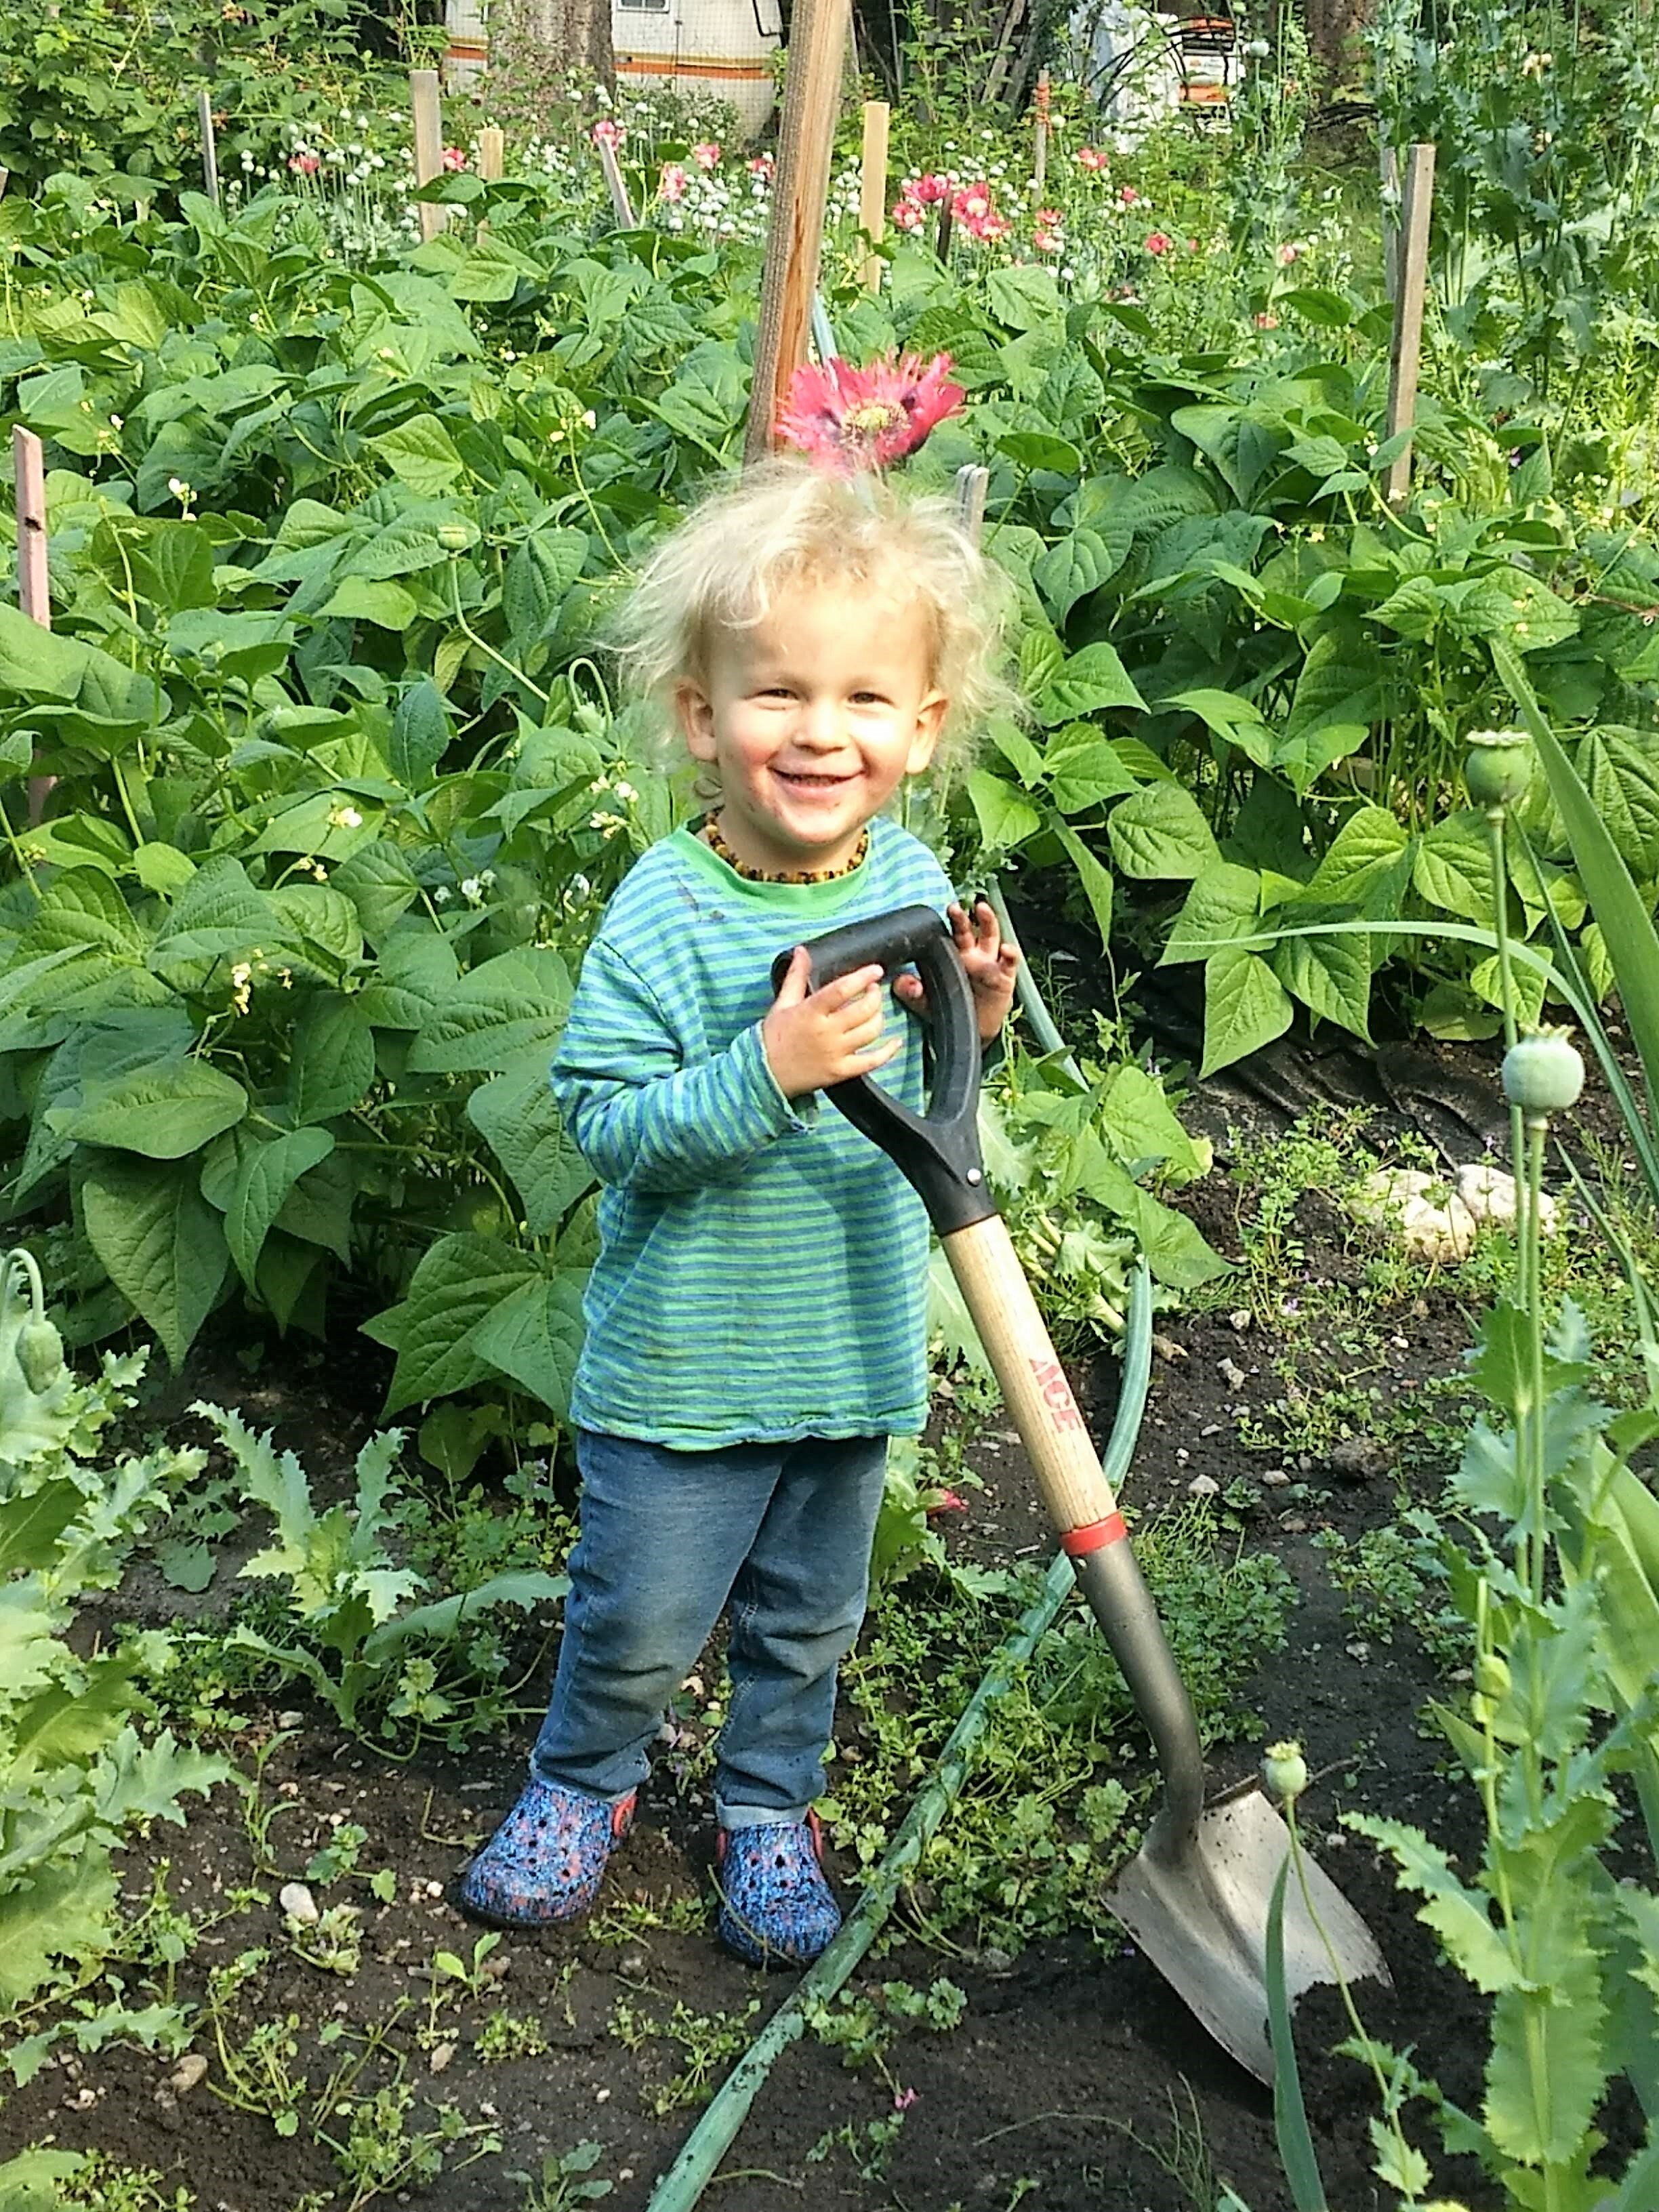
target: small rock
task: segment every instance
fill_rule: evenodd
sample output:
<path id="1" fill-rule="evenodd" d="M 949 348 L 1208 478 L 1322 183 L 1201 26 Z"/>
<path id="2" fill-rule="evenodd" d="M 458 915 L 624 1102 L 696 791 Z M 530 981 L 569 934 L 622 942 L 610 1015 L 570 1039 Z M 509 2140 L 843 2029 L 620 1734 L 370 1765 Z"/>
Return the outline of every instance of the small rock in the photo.
<path id="1" fill-rule="evenodd" d="M 444 2072 L 456 2056 L 457 2046 L 453 2041 L 443 2041 L 433 2047 L 428 2057 L 428 2069 L 434 2075 Z"/>
<path id="2" fill-rule="evenodd" d="M 1304 1517 L 1293 1514 L 1282 1516 L 1279 1524 L 1283 1531 L 1292 1534 L 1306 1533 L 1309 1524 Z"/>
<path id="3" fill-rule="evenodd" d="M 1213 1477 L 1200 1474 L 1194 1478 L 1187 1486 L 1188 1495 L 1196 1498 L 1205 1498 L 1213 1497 L 1219 1493 L 1220 1486 Z"/>
<path id="4" fill-rule="evenodd" d="M 1187 1347 L 1167 1335 L 1153 1334 L 1152 1344 L 1154 1351 L 1159 1358 L 1167 1363 L 1174 1364 L 1184 1361 L 1189 1357 Z"/>
<path id="5" fill-rule="evenodd" d="M 1277 1488 L 1289 1486 L 1291 1475 L 1282 1468 L 1273 1468 L 1262 1471 L 1257 1479 L 1265 1486 Z"/>
<path id="6" fill-rule="evenodd" d="M 1218 1370 L 1228 1388 L 1235 1391 L 1243 1389 L 1248 1379 L 1245 1370 L 1229 1357 L 1224 1357 L 1218 1364 Z"/>
<path id="7" fill-rule="evenodd" d="M 648 1962 L 646 1955 L 642 1951 L 634 1950 L 624 1954 L 618 1962 L 617 1972 L 624 1978 L 636 1980 L 643 1978 L 647 1971 Z"/>
<path id="8" fill-rule="evenodd" d="M 1222 1432 L 1224 1425 L 1219 1423 L 1211 1423 L 1204 1425 L 1200 1431 L 1200 1439 L 1206 1439 Z"/>
<path id="9" fill-rule="evenodd" d="M 279 1906 L 285 1915 L 304 1925 L 313 1925 L 319 1920 L 319 1911 L 311 1890 L 303 1883 L 291 1882 L 282 1887 L 278 1897 Z"/>
<path id="10" fill-rule="evenodd" d="M 425 1893 L 428 1898 L 433 1899 L 441 1899 L 444 1893 L 442 1882 L 428 1880 L 425 1884 Z"/>
<path id="11" fill-rule="evenodd" d="M 1003 1950 L 994 1947 L 988 1947 L 978 1953 L 976 1962 L 982 1971 L 991 1975 L 1003 1975 L 1011 1972 L 1015 1963 L 1013 1957 Z"/>
<path id="12" fill-rule="evenodd" d="M 176 2098 L 187 2095 L 202 2083 L 209 2070 L 209 2061 L 204 2054 L 191 2052 L 185 2056 L 169 2078 L 168 2087 Z"/>
<path id="13" fill-rule="evenodd" d="M 180 2132 L 185 2123 L 177 2100 L 169 2088 L 164 2084 L 157 2087 L 155 2095 L 156 2123 L 167 2131 L 175 2133 Z"/>
<path id="14" fill-rule="evenodd" d="M 1340 1440 L 1329 1452 L 1327 1463 L 1332 1471 L 1351 1480 L 1362 1481 L 1374 1478 L 1388 1468 L 1391 1456 L 1386 1446 L 1373 1437 L 1351 1437 Z"/>
<path id="15" fill-rule="evenodd" d="M 595 2090 L 595 2099 L 597 2102 L 603 2103 L 609 2101 L 612 2093 L 609 2087 L 601 2087 Z"/>
<path id="16" fill-rule="evenodd" d="M 484 1961 L 481 1971 L 486 1979 L 496 1982 L 503 1981 L 510 1972 L 512 1962 L 510 1955 L 502 1951 L 498 1950 Z"/>
<path id="17" fill-rule="evenodd" d="M 1253 1325 L 1253 1315 L 1249 1309 L 1237 1309 L 1231 1311 L 1228 1316 L 1229 1326 L 1237 1334 L 1246 1333 Z"/>
<path id="18" fill-rule="evenodd" d="M 297 1710 L 289 1710 L 279 1713 L 276 1717 L 276 1727 L 282 1731 L 295 1730 L 303 1725 L 304 1714 Z"/>
<path id="19" fill-rule="evenodd" d="M 1426 1319 L 1429 1315 L 1430 1310 L 1427 1300 L 1420 1297 L 1413 1301 L 1410 1310 L 1413 1317 L 1419 1319 Z"/>
<path id="20" fill-rule="evenodd" d="M 1505 1225 L 1513 1224 L 1516 1215 L 1516 1188 L 1514 1176 L 1484 1162 L 1457 1168 L 1455 1177 L 1457 1196 L 1477 1221 L 1489 1221 Z M 1547 1194 L 1540 1194 L 1540 1224 L 1545 1234 L 1553 1233 L 1557 1224 L 1558 1210 L 1555 1200 Z"/>
<path id="21" fill-rule="evenodd" d="M 1370 1644 L 1363 1640 L 1357 1639 L 1347 1644 L 1345 1647 L 1347 1655 L 1357 1662 L 1362 1664 L 1368 1662 L 1371 1655 Z"/>

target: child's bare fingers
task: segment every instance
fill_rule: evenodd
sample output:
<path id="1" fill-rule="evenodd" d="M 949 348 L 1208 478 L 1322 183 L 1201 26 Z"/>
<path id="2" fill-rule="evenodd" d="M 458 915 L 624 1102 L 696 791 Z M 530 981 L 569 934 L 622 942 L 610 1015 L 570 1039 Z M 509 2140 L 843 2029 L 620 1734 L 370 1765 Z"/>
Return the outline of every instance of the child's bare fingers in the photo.
<path id="1" fill-rule="evenodd" d="M 829 1004 L 835 1006 L 847 1006 L 868 993 L 878 992 L 878 985 L 884 970 L 878 965 L 870 965 L 852 973 L 825 988 L 822 994 Z"/>
<path id="2" fill-rule="evenodd" d="M 902 1042 L 895 1040 L 889 1040 L 859 1054 L 848 1071 L 849 1074 L 867 1075 L 889 1064 L 897 1056 L 902 1049 Z"/>

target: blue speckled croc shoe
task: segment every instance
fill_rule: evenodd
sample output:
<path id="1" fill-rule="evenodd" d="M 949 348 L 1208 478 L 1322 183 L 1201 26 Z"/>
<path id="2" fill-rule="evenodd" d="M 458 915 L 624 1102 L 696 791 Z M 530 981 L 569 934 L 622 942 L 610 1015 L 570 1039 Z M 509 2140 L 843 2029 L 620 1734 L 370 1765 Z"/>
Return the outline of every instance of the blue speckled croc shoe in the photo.
<path id="1" fill-rule="evenodd" d="M 636 1793 L 614 1802 L 562 1785 L 532 1779 L 490 1841 L 472 1862 L 459 1889 L 459 1904 L 471 1917 L 500 1928 L 532 1928 L 557 1924 L 579 1917 L 591 1908 L 598 1893 L 608 1857 L 632 1826 Z"/>
<path id="2" fill-rule="evenodd" d="M 804 1820 L 722 1829 L 718 1838 L 719 1881 L 723 1900 L 718 1923 L 720 1940 L 738 1956 L 750 1965 L 790 1966 L 808 1965 L 825 1950 L 842 1926 L 842 1916 L 821 1867 L 822 1836 L 817 1814 L 810 1811 Z"/>

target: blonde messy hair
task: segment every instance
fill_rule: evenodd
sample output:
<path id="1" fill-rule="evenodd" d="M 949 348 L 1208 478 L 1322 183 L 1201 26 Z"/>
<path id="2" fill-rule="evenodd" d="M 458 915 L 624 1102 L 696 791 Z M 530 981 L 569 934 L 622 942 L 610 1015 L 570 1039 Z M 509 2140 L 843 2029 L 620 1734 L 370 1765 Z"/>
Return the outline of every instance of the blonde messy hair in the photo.
<path id="1" fill-rule="evenodd" d="M 880 477 L 834 477 L 796 459 L 777 459 L 757 465 L 701 502 L 647 560 L 609 629 L 609 642 L 631 688 L 663 707 L 665 738 L 670 735 L 672 687 L 680 679 L 706 680 L 713 636 L 761 623 L 781 593 L 799 583 L 844 583 L 868 588 L 891 580 L 920 601 L 931 628 L 930 681 L 950 702 L 931 774 L 945 784 L 967 766 L 988 718 L 1018 710 L 1018 696 L 1004 675 L 1005 639 L 1012 594 L 1004 573 L 983 556 L 950 498 L 901 495 Z"/>

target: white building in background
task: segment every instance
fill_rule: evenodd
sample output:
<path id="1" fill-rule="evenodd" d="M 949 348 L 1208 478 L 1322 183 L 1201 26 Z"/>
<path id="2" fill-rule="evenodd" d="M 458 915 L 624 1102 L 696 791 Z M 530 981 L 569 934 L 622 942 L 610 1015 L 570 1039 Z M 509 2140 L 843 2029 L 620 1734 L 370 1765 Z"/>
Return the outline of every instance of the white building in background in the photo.
<path id="1" fill-rule="evenodd" d="M 640 82 L 670 82 L 686 93 L 700 92 L 723 98 L 736 110 L 744 131 L 752 137 L 764 126 L 775 105 L 773 58 L 782 39 L 778 0 L 612 0 L 612 40 L 618 77 Z M 487 64 L 489 0 L 446 0 L 450 80 L 464 82 Z"/>

